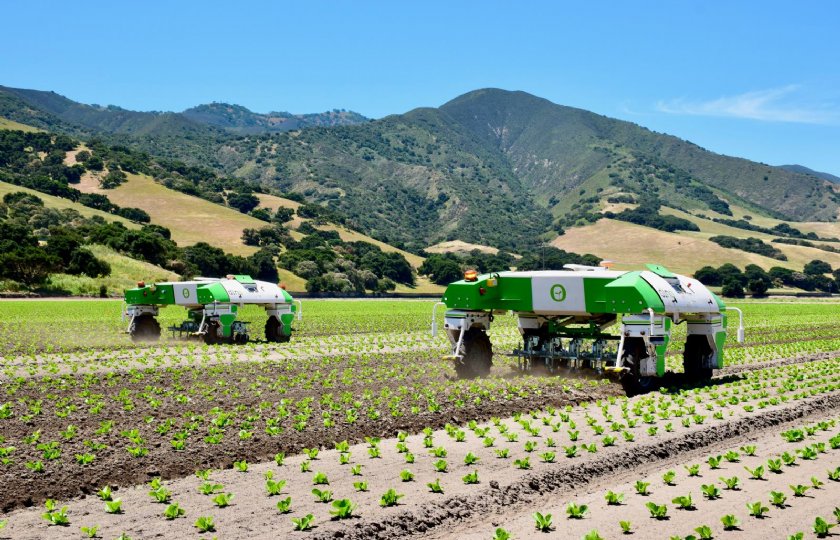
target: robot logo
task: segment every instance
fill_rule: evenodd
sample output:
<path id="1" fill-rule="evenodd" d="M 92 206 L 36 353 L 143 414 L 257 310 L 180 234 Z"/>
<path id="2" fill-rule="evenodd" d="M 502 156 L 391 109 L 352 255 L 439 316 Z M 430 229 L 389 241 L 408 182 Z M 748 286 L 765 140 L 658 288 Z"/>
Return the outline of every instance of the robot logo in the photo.
<path id="1" fill-rule="evenodd" d="M 549 293 L 552 299 L 556 302 L 563 302 L 566 298 L 566 290 L 564 286 L 560 284 L 554 284 L 550 289 Z"/>

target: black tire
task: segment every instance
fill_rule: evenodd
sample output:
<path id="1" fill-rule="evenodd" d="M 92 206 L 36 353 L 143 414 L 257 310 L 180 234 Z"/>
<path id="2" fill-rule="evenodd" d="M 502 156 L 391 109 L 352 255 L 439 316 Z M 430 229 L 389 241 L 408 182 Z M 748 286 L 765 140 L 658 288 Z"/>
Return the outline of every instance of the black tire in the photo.
<path id="1" fill-rule="evenodd" d="M 273 342 L 282 343 L 289 342 L 291 336 L 283 333 L 283 323 L 276 317 L 271 315 L 266 322 L 265 327 L 265 334 L 267 342 Z"/>
<path id="2" fill-rule="evenodd" d="M 218 330 L 220 326 L 219 322 L 215 321 L 207 322 L 206 332 L 203 337 L 205 344 L 210 345 L 219 344 L 222 340 L 222 338 L 218 336 Z"/>
<path id="3" fill-rule="evenodd" d="M 659 381 L 658 377 L 644 376 L 640 376 L 640 360 L 647 356 L 643 338 L 626 338 L 622 356 L 623 362 L 628 361 L 626 365 L 630 363 L 630 371 L 622 377 L 621 382 L 627 395 L 632 396 L 647 393 L 657 388 Z"/>
<path id="4" fill-rule="evenodd" d="M 134 319 L 134 327 L 131 333 L 131 338 L 133 342 L 155 342 L 159 340 L 161 331 L 159 323 L 158 323 L 153 315 L 140 315 Z"/>
<path id="5" fill-rule="evenodd" d="M 472 379 L 478 377 L 484 377 L 488 375 L 492 367 L 492 345 L 489 338 L 483 329 L 472 328 L 466 331 L 464 335 L 463 344 L 464 356 L 455 362 L 455 367 L 458 377 L 464 379 Z"/>
<path id="6" fill-rule="evenodd" d="M 685 380 L 689 383 L 698 383 L 710 379 L 714 373 L 712 368 L 702 366 L 713 353 L 705 335 L 689 335 L 687 337 L 683 354 L 683 363 Z"/>

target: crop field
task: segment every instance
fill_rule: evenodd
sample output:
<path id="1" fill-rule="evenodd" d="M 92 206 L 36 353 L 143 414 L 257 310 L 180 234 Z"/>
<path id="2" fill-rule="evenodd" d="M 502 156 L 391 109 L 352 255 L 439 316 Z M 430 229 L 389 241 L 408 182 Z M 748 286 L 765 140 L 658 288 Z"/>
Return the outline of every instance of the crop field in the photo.
<path id="1" fill-rule="evenodd" d="M 303 300 L 303 315 L 289 344 L 263 342 L 264 313 L 255 308 L 243 310 L 256 341 L 243 345 L 207 345 L 164 337 L 157 345 L 134 345 L 124 333 L 120 301 L 2 301 L 0 315 L 0 538 L 396 538 L 403 537 L 488 539 L 561 538 L 816 538 L 839 530 L 840 507 L 840 302 L 741 302 L 747 329 L 745 344 L 728 337 L 725 367 L 704 387 L 682 387 L 677 373 L 659 391 L 627 398 L 620 384 L 571 372 L 549 377 L 516 372 L 514 359 L 503 354 L 519 344 L 515 318 L 498 315 L 490 333 L 496 355 L 490 378 L 457 381 L 453 367 L 440 358 L 449 350 L 444 336 L 430 336 L 432 301 L 351 301 Z M 677 327 L 667 361 L 669 370 L 680 372 L 683 328 Z M 159 317 L 162 328 L 179 323 L 185 312 L 169 307 Z"/>

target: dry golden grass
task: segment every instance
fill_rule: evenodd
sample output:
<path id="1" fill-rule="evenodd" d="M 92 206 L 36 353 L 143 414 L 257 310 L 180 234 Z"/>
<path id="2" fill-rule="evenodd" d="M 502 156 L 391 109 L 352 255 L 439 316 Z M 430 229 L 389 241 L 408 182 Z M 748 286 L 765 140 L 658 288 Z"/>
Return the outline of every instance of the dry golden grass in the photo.
<path id="1" fill-rule="evenodd" d="M 775 266 L 780 266 L 801 270 L 806 262 L 818 258 L 828 262 L 834 266 L 840 265 L 840 255 L 810 248 L 779 245 L 788 257 L 789 261 L 780 261 L 755 254 L 724 248 L 707 239 L 714 234 L 707 232 L 693 232 L 669 233 L 633 224 L 603 218 L 595 224 L 569 230 L 563 235 L 556 238 L 552 243 L 555 247 L 578 253 L 590 253 L 615 262 L 617 269 L 637 269 L 647 263 L 658 263 L 680 273 L 692 273 L 704 265 L 719 266 L 728 262 L 742 268 L 748 264 L 756 264 L 765 269 Z"/>
<path id="2" fill-rule="evenodd" d="M 840 221 L 826 222 L 806 222 L 784 221 L 769 217 L 762 216 L 736 205 L 730 205 L 734 216 L 726 216 L 710 211 L 706 211 L 698 212 L 710 217 L 730 219 L 743 219 L 745 215 L 751 217 L 750 223 L 763 227 L 770 228 L 781 223 L 787 223 L 793 227 L 804 232 L 814 232 L 823 237 L 829 237 L 840 238 Z"/>
<path id="3" fill-rule="evenodd" d="M 12 130 L 28 132 L 37 132 L 42 130 L 28 125 L 19 123 L 2 117 L 0 117 L 0 130 Z"/>
<path id="4" fill-rule="evenodd" d="M 241 236 L 244 228 L 258 228 L 265 226 L 265 222 L 226 207 L 189 195 L 175 191 L 155 182 L 151 177 L 144 175 L 128 174 L 128 181 L 113 190 L 104 190 L 100 188 L 96 179 L 86 174 L 78 188 L 85 192 L 101 193 L 107 195 L 111 201 L 120 206 L 141 208 L 149 214 L 153 223 L 166 227 L 172 232 L 173 239 L 182 247 L 202 242 L 221 248 L 227 252 L 239 255 L 249 255 L 256 251 L 256 247 L 246 246 L 242 241 Z"/>
<path id="5" fill-rule="evenodd" d="M 44 203 L 45 207 L 61 210 L 66 209 L 73 209 L 77 211 L 84 217 L 100 216 L 107 221 L 115 221 L 120 222 L 130 228 L 140 228 L 138 225 L 124 218 L 98 210 L 90 208 L 64 198 L 57 197 L 27 188 L 3 182 L 0 182 L 0 198 L 7 193 L 18 192 L 25 192 L 39 197 Z"/>
<path id="6" fill-rule="evenodd" d="M 51 276 L 52 286 L 61 289 L 66 290 L 75 295 L 94 296 L 98 295 L 100 286 L 105 285 L 110 295 L 122 295 L 125 289 L 136 286 L 136 282 L 142 280 L 148 283 L 167 281 L 177 281 L 181 278 L 177 274 L 147 262 L 136 260 L 121 254 L 108 247 L 99 245 L 91 245 L 86 247 L 91 250 L 96 257 L 105 261 L 111 266 L 111 274 L 104 278 L 92 278 L 84 276 L 74 276 L 63 274 L 55 274 Z"/>
<path id="7" fill-rule="evenodd" d="M 499 249 L 489 246 L 475 244 L 459 240 L 453 240 L 451 241 L 445 241 L 425 248 L 425 251 L 429 253 L 436 253 L 440 254 L 445 253 L 460 253 L 467 254 L 474 250 L 478 250 L 483 253 L 492 254 L 498 253 Z"/>

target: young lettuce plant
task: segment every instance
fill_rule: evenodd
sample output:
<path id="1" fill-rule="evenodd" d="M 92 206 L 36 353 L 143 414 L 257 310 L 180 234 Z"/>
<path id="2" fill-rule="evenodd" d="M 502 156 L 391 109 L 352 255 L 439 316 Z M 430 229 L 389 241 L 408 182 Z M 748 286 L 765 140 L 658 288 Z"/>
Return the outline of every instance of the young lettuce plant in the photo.
<path id="1" fill-rule="evenodd" d="M 645 496 L 650 494 L 649 488 L 650 484 L 649 482 L 640 481 L 636 481 L 634 485 L 635 491 L 636 489 L 637 494 Z"/>
<path id="2" fill-rule="evenodd" d="M 662 520 L 667 519 L 667 509 L 666 505 L 660 505 L 652 502 L 648 502 L 645 506 L 649 510 L 651 517 L 658 520 Z"/>
<path id="3" fill-rule="evenodd" d="M 368 483 L 365 481 L 358 481 L 353 483 L 354 489 L 356 489 L 356 491 L 363 492 L 367 492 L 368 490 Z"/>
<path id="4" fill-rule="evenodd" d="M 173 520 L 177 518 L 185 516 L 186 512 L 178 503 L 171 503 L 166 508 L 163 513 L 165 519 L 169 520 Z"/>
<path id="5" fill-rule="evenodd" d="M 47 499 L 45 503 L 46 513 L 42 514 L 42 518 L 48 521 L 50 525 L 68 526 L 70 522 L 67 513 L 67 506 L 64 506 L 59 509 L 56 502 L 52 499 Z"/>
<path id="6" fill-rule="evenodd" d="M 291 520 L 294 526 L 294 530 L 305 531 L 311 529 L 314 518 L 313 514 L 306 514 L 308 515 L 298 518 L 292 518 Z"/>
<path id="7" fill-rule="evenodd" d="M 432 493 L 443 494 L 443 490 L 441 486 L 440 487 L 440 483 L 439 479 L 437 479 L 433 482 L 426 483 Z"/>
<path id="8" fill-rule="evenodd" d="M 738 529 L 740 522 L 736 516 L 732 514 L 728 514 L 721 517 L 720 520 L 724 528 L 724 530 L 728 531 Z"/>
<path id="9" fill-rule="evenodd" d="M 536 529 L 542 532 L 546 533 L 551 531 L 552 527 L 552 514 L 543 514 L 539 512 L 535 512 L 533 515 L 535 522 Z"/>
<path id="10" fill-rule="evenodd" d="M 624 498 L 624 494 L 614 492 L 608 490 L 605 495 L 605 499 L 608 505 L 621 505 Z"/>
<path id="11" fill-rule="evenodd" d="M 121 506 L 122 502 L 121 499 L 116 499 L 109 501 L 105 501 L 105 509 L 106 513 L 115 514 L 121 514 L 122 510 Z"/>
<path id="12" fill-rule="evenodd" d="M 677 505 L 678 508 L 686 510 L 690 510 L 695 508 L 692 500 L 691 493 L 686 496 L 681 496 L 675 497 L 672 501 L 672 503 Z"/>
<path id="13" fill-rule="evenodd" d="M 229 506 L 234 496 L 232 493 L 220 493 L 213 497 L 212 501 L 217 507 L 222 508 Z"/>
<path id="14" fill-rule="evenodd" d="M 392 487 L 382 495 L 380 499 L 380 505 L 384 507 L 396 506 L 398 504 L 398 500 L 404 496 L 403 494 L 398 494 Z"/>
<path id="15" fill-rule="evenodd" d="M 697 532 L 698 536 L 701 540 L 713 540 L 713 532 L 711 528 L 707 525 L 702 525 L 695 528 L 694 531 Z"/>
<path id="16" fill-rule="evenodd" d="M 201 516 L 195 521 L 194 526 L 198 529 L 199 533 L 211 532 L 215 531 L 214 518 L 211 516 Z"/>
<path id="17" fill-rule="evenodd" d="M 715 499 L 720 498 L 721 494 L 721 490 L 714 484 L 703 484 L 701 487 L 704 496 L 711 500 Z"/>
<path id="18" fill-rule="evenodd" d="M 829 524 L 826 520 L 821 517 L 816 517 L 814 525 L 811 527 L 818 538 L 824 538 L 830 534 L 830 529 L 838 525 L 837 523 Z"/>
<path id="19" fill-rule="evenodd" d="M 769 508 L 765 506 L 759 501 L 752 503 L 747 503 L 746 505 L 749 511 L 750 515 L 759 519 L 763 518 L 765 513 L 769 511 Z"/>
<path id="20" fill-rule="evenodd" d="M 348 499 L 341 499 L 333 501 L 332 505 L 334 509 L 329 511 L 337 520 L 346 519 L 352 517 L 352 513 L 357 506 Z"/>
<path id="21" fill-rule="evenodd" d="M 770 491 L 770 502 L 771 504 L 780 508 L 783 508 L 787 505 L 785 504 L 787 497 L 784 493 L 776 491 Z"/>
<path id="22" fill-rule="evenodd" d="M 313 488 L 312 493 L 316 498 L 316 502 L 326 503 L 332 501 L 332 491 L 328 490 L 321 490 L 317 488 Z"/>
<path id="23" fill-rule="evenodd" d="M 566 510 L 567 514 L 570 519 L 582 519 L 588 511 L 588 505 L 584 504 L 579 505 L 572 502 L 567 505 Z"/>
<path id="24" fill-rule="evenodd" d="M 292 500 L 290 496 L 284 499 L 278 500 L 276 506 L 279 513 L 284 514 L 291 512 L 291 504 Z"/>
<path id="25" fill-rule="evenodd" d="M 471 473 L 469 473 L 462 478 L 463 482 L 466 484 L 477 484 L 479 483 L 479 479 L 477 470 L 476 470 Z"/>

